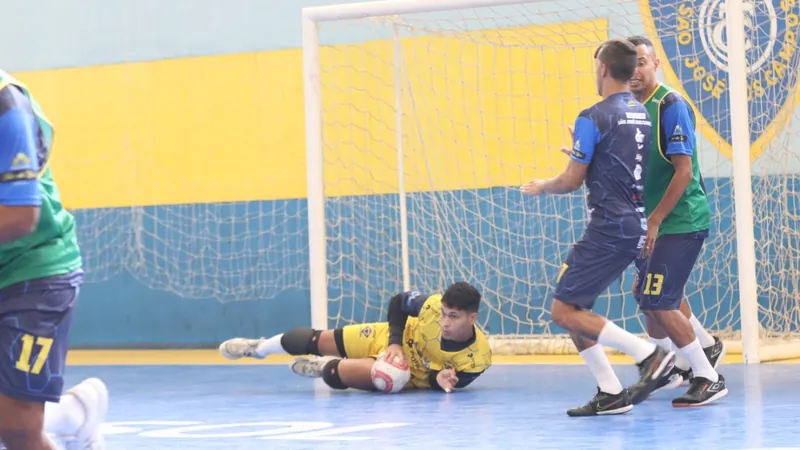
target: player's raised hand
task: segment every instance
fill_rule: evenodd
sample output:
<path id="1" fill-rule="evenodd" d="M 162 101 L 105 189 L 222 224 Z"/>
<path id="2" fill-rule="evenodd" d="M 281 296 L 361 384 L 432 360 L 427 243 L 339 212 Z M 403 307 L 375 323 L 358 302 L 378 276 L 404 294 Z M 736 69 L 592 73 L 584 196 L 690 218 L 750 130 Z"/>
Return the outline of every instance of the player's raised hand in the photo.
<path id="1" fill-rule="evenodd" d="M 439 385 L 445 392 L 450 393 L 457 384 L 458 383 L 458 379 L 453 369 L 445 369 L 437 373 L 436 380 Z"/>
<path id="2" fill-rule="evenodd" d="M 393 361 L 400 362 L 406 359 L 405 357 L 402 346 L 397 344 L 389 345 L 383 356 L 387 361 Z"/>
<path id="3" fill-rule="evenodd" d="M 562 149 L 559 150 L 564 154 L 568 156 L 570 156 L 572 152 L 572 148 L 574 144 L 574 131 L 572 127 L 568 125 L 568 131 L 570 135 L 570 142 L 569 146 L 560 148 Z"/>
<path id="4" fill-rule="evenodd" d="M 564 154 L 568 156 L 570 156 L 572 152 L 572 148 L 574 144 L 574 131 L 572 127 L 568 125 L 568 129 L 570 136 L 570 145 L 567 147 L 561 147 L 560 151 Z"/>
<path id="5" fill-rule="evenodd" d="M 542 181 L 534 179 L 525 184 L 520 187 L 520 191 L 524 194 L 531 195 L 539 195 L 543 193 L 542 185 Z"/>

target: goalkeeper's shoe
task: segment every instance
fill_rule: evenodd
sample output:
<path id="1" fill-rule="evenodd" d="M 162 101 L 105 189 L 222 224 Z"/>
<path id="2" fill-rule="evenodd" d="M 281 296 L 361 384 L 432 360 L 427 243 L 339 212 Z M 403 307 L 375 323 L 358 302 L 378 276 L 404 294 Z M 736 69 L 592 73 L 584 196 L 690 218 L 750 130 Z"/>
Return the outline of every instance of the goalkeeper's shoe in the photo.
<path id="1" fill-rule="evenodd" d="M 703 377 L 694 377 L 691 381 L 690 387 L 685 394 L 677 398 L 673 399 L 672 404 L 675 407 L 686 407 L 703 406 L 720 399 L 727 395 L 728 391 L 726 387 L 725 379 L 722 375 L 718 375 L 718 382 L 713 382 Z"/>
<path id="2" fill-rule="evenodd" d="M 265 338 L 256 339 L 238 338 L 232 338 L 219 345 L 219 351 L 222 356 L 230 360 L 236 360 L 244 357 L 248 357 L 258 359 L 264 359 L 266 356 L 259 355 L 256 351 L 258 346 Z"/>
<path id="3" fill-rule="evenodd" d="M 65 396 L 73 396 L 80 403 L 84 410 L 84 421 L 74 434 L 69 436 L 57 436 L 66 450 L 106 450 L 102 428 L 108 409 L 109 397 L 106 385 L 100 379 L 90 377 L 66 392 Z"/>
<path id="4" fill-rule="evenodd" d="M 623 389 L 620 393 L 615 395 L 603 392 L 598 387 L 596 395 L 585 405 L 567 410 L 567 415 L 571 417 L 582 417 L 604 415 L 614 415 L 623 414 L 628 412 L 634 408 L 627 389 Z"/>
<path id="5" fill-rule="evenodd" d="M 291 370 L 297 375 L 312 378 L 322 378 L 325 365 L 334 358 L 330 357 L 312 356 L 301 356 L 294 359 L 290 365 Z"/>

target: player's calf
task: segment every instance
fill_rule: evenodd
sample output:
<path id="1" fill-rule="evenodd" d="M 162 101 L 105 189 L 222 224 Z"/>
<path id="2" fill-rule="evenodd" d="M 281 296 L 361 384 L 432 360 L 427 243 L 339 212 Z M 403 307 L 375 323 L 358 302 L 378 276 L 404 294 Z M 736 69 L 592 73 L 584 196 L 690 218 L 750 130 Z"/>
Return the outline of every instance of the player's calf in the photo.
<path id="1" fill-rule="evenodd" d="M 294 373 L 301 376 L 322 379 L 331 389 L 342 390 L 351 388 L 368 391 L 374 391 L 375 389 L 370 373 L 375 360 L 371 358 L 347 359 L 301 356 L 293 361 L 290 366 Z"/>
<path id="2" fill-rule="evenodd" d="M 219 347 L 220 355 L 232 360 L 248 357 L 262 359 L 271 354 L 287 354 L 296 356 L 303 355 L 330 356 L 345 357 L 342 340 L 336 338 L 337 330 L 317 330 L 307 327 L 297 327 L 288 332 L 276 335 L 270 338 L 251 339 L 245 338 L 233 338 L 222 343 Z"/>
<path id="3" fill-rule="evenodd" d="M 691 400 L 682 395 L 675 406 L 691 401 L 698 404 L 705 404 L 722 397 L 727 393 L 724 384 L 724 378 L 718 375 L 709 361 L 702 347 L 696 337 L 689 322 L 678 309 L 680 301 L 672 301 L 662 297 L 657 304 L 642 302 L 641 305 L 647 316 L 658 321 L 678 348 L 678 350 L 689 364 L 694 376 L 691 382 L 691 386 L 687 395 L 691 392 Z M 725 392 L 707 391 L 704 387 L 712 387 Z M 631 391 L 635 393 L 641 386 L 631 386 Z M 664 377 L 672 377 L 675 373 L 666 373 Z M 658 384 L 663 384 L 668 381 L 662 378 Z"/>
<path id="4" fill-rule="evenodd" d="M 689 389 L 686 394 L 673 400 L 673 406 L 698 406 L 707 404 L 725 396 L 727 392 L 724 378 L 715 371 L 693 331 L 690 323 L 678 309 L 680 300 L 672 301 L 667 298 L 661 298 L 658 303 L 644 303 L 640 306 L 654 309 L 645 309 L 645 314 L 659 322 L 669 335 L 671 340 L 678 346 L 678 350 L 689 363 L 694 375 Z M 662 307 L 667 309 L 657 309 L 653 307 Z M 634 392 L 638 387 L 631 388 Z"/>
<path id="5" fill-rule="evenodd" d="M 5 446 L 7 450 L 55 450 L 55 447 L 43 433 L 44 415 L 44 403 L 32 402 L 19 399 L 0 394 L 0 440 Z"/>

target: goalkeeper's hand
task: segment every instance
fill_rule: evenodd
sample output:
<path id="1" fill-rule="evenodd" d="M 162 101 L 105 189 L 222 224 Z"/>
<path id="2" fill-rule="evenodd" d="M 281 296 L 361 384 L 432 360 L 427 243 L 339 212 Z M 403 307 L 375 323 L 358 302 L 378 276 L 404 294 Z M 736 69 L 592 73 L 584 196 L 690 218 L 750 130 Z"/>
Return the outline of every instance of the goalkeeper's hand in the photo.
<path id="1" fill-rule="evenodd" d="M 458 380 L 454 370 L 449 368 L 441 371 L 436 375 L 436 380 L 439 385 L 446 393 L 450 393 L 457 384 Z"/>

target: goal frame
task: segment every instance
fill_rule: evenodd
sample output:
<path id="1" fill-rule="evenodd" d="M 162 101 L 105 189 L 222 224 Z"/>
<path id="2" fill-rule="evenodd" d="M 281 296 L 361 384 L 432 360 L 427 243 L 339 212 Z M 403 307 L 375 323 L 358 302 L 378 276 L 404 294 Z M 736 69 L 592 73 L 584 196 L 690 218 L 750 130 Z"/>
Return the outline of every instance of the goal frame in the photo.
<path id="1" fill-rule="evenodd" d="M 319 23 L 354 19 L 507 5 L 539 3 L 545 0 L 382 0 L 374 1 L 302 8 L 302 37 L 308 222 L 311 326 L 318 329 L 326 329 L 328 325 L 328 307 L 325 196 L 323 166 L 322 101 L 319 30 Z M 759 333 L 752 185 L 750 154 L 750 130 L 748 118 L 744 15 L 743 0 L 727 0 L 726 22 L 728 33 L 729 94 L 732 136 L 733 189 L 737 246 L 739 302 L 741 322 L 741 342 L 730 342 L 730 352 L 736 352 L 740 346 L 745 364 L 758 364 L 763 359 L 781 359 L 782 355 L 796 352 L 760 348 Z M 399 189 L 403 279 L 403 287 L 408 290 L 410 282 L 403 162 L 403 146 L 400 103 L 401 83 L 396 81 L 397 131 L 397 147 L 399 167 Z M 499 335 L 490 337 L 493 347 L 516 353 L 513 348 L 518 340 L 526 340 L 524 336 Z M 572 345 L 567 336 L 549 336 L 548 348 L 566 349 Z M 399 71 L 398 56 L 400 51 L 398 31 L 395 27 L 395 76 Z M 800 352 L 800 344 L 788 344 L 794 347 Z"/>

